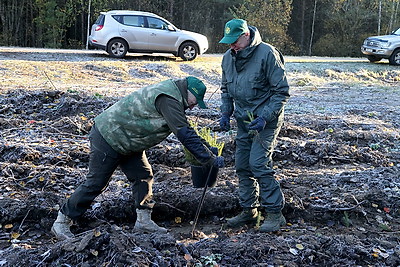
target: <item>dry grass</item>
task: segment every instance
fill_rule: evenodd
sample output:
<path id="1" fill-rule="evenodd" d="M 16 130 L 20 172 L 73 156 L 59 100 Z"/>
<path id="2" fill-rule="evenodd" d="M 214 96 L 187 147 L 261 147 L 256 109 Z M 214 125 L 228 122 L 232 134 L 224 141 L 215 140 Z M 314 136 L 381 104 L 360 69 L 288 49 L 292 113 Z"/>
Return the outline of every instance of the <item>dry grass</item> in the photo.
<path id="1" fill-rule="evenodd" d="M 122 96 L 141 87 L 167 79 L 182 78 L 191 75 L 202 79 L 208 87 L 208 93 L 206 99 L 219 97 L 218 91 L 220 84 L 222 54 L 204 55 L 191 62 L 186 62 L 172 56 L 141 56 L 134 54 L 130 54 L 123 60 L 109 58 L 103 51 L 69 50 L 14 48 L 0 47 L 0 76 L 1 90 L 12 90 L 16 89 L 31 90 L 50 90 L 73 91 L 97 94 L 108 96 Z M 287 76 L 292 91 L 302 92 L 313 91 L 323 88 L 340 88 L 358 89 L 367 88 L 380 91 L 393 93 L 400 91 L 400 69 L 384 62 L 377 64 L 369 63 L 366 59 L 348 58 L 294 57 L 287 56 L 286 61 Z"/>

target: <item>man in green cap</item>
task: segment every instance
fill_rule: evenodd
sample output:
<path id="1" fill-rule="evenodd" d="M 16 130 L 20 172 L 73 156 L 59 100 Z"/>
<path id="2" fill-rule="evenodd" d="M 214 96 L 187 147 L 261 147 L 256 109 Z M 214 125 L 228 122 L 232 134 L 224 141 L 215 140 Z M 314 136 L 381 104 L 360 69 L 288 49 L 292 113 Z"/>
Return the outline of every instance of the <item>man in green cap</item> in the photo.
<path id="1" fill-rule="evenodd" d="M 262 41 L 261 37 L 256 27 L 248 26 L 246 21 L 241 19 L 234 19 L 227 22 L 224 29 L 224 36 L 219 43 L 229 44 L 230 48 L 224 55 L 222 60 L 221 107 L 222 116 L 220 122 L 221 130 L 230 130 L 230 118 L 233 114 L 237 122 L 237 127 L 235 163 L 236 170 L 239 180 L 239 200 L 244 212 L 226 221 L 229 227 L 238 227 L 248 224 L 255 223 L 261 209 L 265 211 L 265 219 L 259 230 L 263 232 L 271 232 L 279 230 L 281 226 L 285 225 L 286 221 L 281 211 L 284 205 L 284 199 L 279 182 L 275 179 L 272 164 L 272 155 L 277 138 L 283 122 L 284 114 L 284 107 L 289 97 L 289 88 L 285 73 L 283 56 L 276 48 Z"/>
<path id="2" fill-rule="evenodd" d="M 71 221 L 78 218 L 90 207 L 92 202 L 106 187 L 115 169 L 119 166 L 128 179 L 132 183 L 137 217 L 134 230 L 140 231 L 165 233 L 168 229 L 158 226 L 151 218 L 151 212 L 155 203 L 152 198 L 153 173 L 146 156 L 145 150 L 159 143 L 172 133 L 176 135 L 178 139 L 195 157 L 199 162 L 206 166 L 224 167 L 224 157 L 213 155 L 218 152 L 197 135 L 195 131 L 189 124 L 185 115 L 185 109 L 191 109 L 198 104 L 202 108 L 206 108 L 204 98 L 206 87 L 203 82 L 196 78 L 190 76 L 183 79 L 173 80 L 167 80 L 140 89 L 123 98 L 96 117 L 89 136 L 90 148 L 89 171 L 85 180 L 66 201 L 60 210 L 51 230 L 60 239 L 66 239 L 74 236 L 70 230 Z"/>

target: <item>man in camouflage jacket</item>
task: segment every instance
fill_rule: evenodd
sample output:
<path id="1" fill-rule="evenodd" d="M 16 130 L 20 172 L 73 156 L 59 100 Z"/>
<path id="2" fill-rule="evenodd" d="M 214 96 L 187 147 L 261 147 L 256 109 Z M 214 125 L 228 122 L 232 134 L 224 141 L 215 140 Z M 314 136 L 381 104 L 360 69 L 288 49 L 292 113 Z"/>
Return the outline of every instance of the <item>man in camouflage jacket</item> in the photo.
<path id="1" fill-rule="evenodd" d="M 149 232 L 168 232 L 165 228 L 159 226 L 151 220 L 151 211 L 155 203 L 152 199 L 153 174 L 152 169 L 146 157 L 145 150 L 163 141 L 169 134 L 174 133 L 178 139 L 196 158 L 202 165 L 213 165 L 219 167 L 223 167 L 223 158 L 214 155 L 207 144 L 202 140 L 190 126 L 185 115 L 185 110 L 198 104 L 202 108 L 206 108 L 203 100 L 206 89 L 204 83 L 195 77 L 190 76 L 184 79 L 174 80 L 168 80 L 145 87 L 128 95 L 113 105 L 95 118 L 95 123 L 89 135 L 90 145 L 89 171 L 84 182 L 80 185 L 62 207 L 52 228 L 52 232 L 60 239 L 70 238 L 74 236 L 70 230 L 71 221 L 78 218 L 90 207 L 92 202 L 106 187 L 115 169 L 119 166 L 133 186 L 137 218 L 134 229 Z"/>

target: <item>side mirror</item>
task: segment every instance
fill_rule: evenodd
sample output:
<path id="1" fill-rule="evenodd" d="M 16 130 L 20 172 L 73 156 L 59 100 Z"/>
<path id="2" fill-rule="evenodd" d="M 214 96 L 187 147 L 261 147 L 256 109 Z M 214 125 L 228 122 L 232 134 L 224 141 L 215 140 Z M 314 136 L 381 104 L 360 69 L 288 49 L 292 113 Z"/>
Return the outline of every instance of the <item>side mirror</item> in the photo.
<path id="1" fill-rule="evenodd" d="M 169 31 L 176 31 L 174 27 L 172 25 L 168 25 L 167 28 Z"/>

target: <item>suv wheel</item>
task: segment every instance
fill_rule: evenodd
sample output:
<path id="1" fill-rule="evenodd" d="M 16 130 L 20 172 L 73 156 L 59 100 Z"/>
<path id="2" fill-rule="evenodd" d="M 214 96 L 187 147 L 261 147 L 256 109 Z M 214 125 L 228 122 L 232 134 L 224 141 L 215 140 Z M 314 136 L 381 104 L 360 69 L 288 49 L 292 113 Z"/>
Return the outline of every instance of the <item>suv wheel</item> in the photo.
<path id="1" fill-rule="evenodd" d="M 119 58 L 123 58 L 126 54 L 128 51 L 128 45 L 126 41 L 122 39 L 112 39 L 108 44 L 107 49 L 107 53 L 112 57 Z"/>
<path id="2" fill-rule="evenodd" d="M 380 61 L 382 58 L 377 56 L 371 55 L 367 55 L 367 59 L 372 63 Z"/>
<path id="3" fill-rule="evenodd" d="M 198 48 L 195 42 L 185 42 L 180 46 L 178 54 L 183 60 L 189 61 L 193 60 L 197 57 L 198 53 Z"/>
<path id="4" fill-rule="evenodd" d="M 392 54 L 389 59 L 389 64 L 394 65 L 400 65 L 400 48 L 399 48 L 395 50 Z"/>

